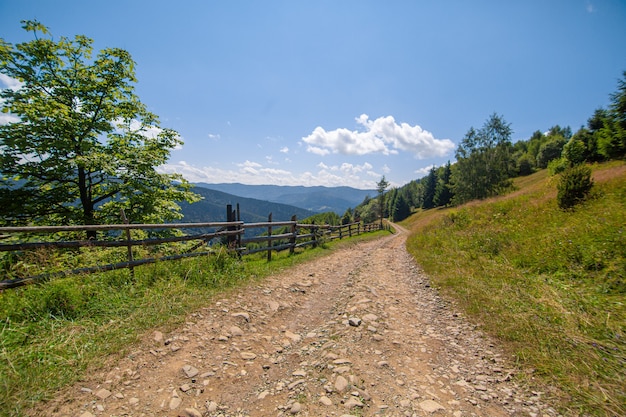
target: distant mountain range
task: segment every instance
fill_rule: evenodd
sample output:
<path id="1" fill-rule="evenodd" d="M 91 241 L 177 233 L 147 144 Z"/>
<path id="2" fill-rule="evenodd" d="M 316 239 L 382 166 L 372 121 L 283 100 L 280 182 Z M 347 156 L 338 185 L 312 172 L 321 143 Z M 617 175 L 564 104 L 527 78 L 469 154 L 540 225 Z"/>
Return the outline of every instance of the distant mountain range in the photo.
<path id="1" fill-rule="evenodd" d="M 332 211 L 342 216 L 347 208 L 353 208 L 360 204 L 368 196 L 374 198 L 377 194 L 377 190 L 362 190 L 349 187 L 333 187 L 315 186 L 311 187 L 297 186 L 253 185 L 248 185 L 237 183 L 222 183 L 218 184 L 196 183 L 196 187 L 219 191 L 236 196 L 278 203 L 301 208 L 316 213 Z"/>
<path id="2" fill-rule="evenodd" d="M 228 204 L 231 204 L 234 210 L 238 203 L 240 210 L 240 219 L 246 223 L 267 222 L 269 213 L 272 213 L 272 221 L 289 221 L 294 214 L 299 219 L 303 219 L 315 214 L 315 212 L 286 204 L 275 203 L 264 200 L 242 197 L 198 186 L 194 186 L 193 191 L 199 194 L 204 198 L 201 201 L 191 204 L 184 202 L 180 203 L 181 209 L 184 216 L 183 222 L 217 222 L 226 221 L 227 212 L 226 208 Z"/>

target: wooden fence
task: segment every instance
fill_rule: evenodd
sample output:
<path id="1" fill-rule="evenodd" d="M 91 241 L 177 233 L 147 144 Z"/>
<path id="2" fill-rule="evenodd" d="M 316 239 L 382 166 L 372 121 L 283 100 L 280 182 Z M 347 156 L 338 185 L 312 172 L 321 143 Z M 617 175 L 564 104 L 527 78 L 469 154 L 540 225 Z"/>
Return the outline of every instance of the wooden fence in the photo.
<path id="1" fill-rule="evenodd" d="M 210 255 L 214 252 L 210 247 L 213 242 L 225 243 L 228 250 L 241 256 L 266 251 L 269 262 L 273 251 L 288 250 L 292 253 L 298 248 L 310 245 L 314 247 L 325 241 L 353 236 L 380 229 L 380 223 L 364 224 L 358 222 L 337 226 L 298 223 L 295 215 L 290 221 L 273 222 L 271 213 L 267 222 L 245 223 L 239 220 L 239 207 L 235 212 L 229 204 L 227 208 L 227 222 L 158 224 L 127 224 L 101 225 L 8 227 L 0 227 L 0 238 L 4 241 L 17 234 L 54 234 L 62 232 L 84 233 L 91 231 L 111 233 L 116 231 L 121 233 L 118 238 L 103 240 L 77 240 L 25 242 L 0 244 L 0 252 L 30 251 L 47 248 L 59 249 L 109 247 L 127 247 L 127 260 L 122 262 L 85 267 L 75 269 L 4 280 L 0 281 L 0 291 L 69 275 L 94 273 L 127 268 L 134 274 L 134 267 L 155 262 Z M 196 242 L 182 253 L 164 256 L 134 259 L 133 247 L 137 246 L 146 247 L 174 243 L 177 242 Z M 191 234 L 145 239 L 132 239 L 130 230 L 156 231 L 173 230 L 189 230 Z M 245 231 L 259 228 L 267 230 L 264 234 L 247 237 Z M 211 230 L 198 233 L 193 230 Z"/>

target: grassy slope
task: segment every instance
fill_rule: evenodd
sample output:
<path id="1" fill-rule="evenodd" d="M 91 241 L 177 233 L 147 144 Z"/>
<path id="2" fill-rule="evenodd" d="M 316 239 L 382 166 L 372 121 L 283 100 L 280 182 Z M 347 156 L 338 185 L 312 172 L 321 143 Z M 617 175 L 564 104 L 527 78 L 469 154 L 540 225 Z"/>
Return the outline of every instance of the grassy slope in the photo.
<path id="1" fill-rule="evenodd" d="M 407 244 L 409 250 L 442 291 L 456 300 L 490 334 L 500 339 L 526 370 L 533 369 L 532 377 L 556 388 L 553 393 L 568 414 L 626 415 L 626 164 L 614 163 L 593 166 L 595 185 L 591 199 L 569 213 L 559 210 L 556 203 L 556 177 L 548 177 L 546 170 L 517 180 L 517 191 L 505 196 L 450 209 L 423 211 L 402 223 L 413 232 Z"/>

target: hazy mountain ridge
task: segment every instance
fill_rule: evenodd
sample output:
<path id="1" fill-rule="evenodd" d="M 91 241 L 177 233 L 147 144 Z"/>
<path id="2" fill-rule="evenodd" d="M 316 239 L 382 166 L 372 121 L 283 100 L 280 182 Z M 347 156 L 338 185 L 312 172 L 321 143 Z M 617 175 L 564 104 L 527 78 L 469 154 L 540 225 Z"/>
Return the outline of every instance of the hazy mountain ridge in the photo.
<path id="1" fill-rule="evenodd" d="M 299 220 L 315 214 L 314 212 L 290 205 L 263 200 L 238 196 L 223 192 L 206 188 L 199 186 L 194 186 L 193 191 L 199 194 L 204 198 L 201 201 L 191 204 L 184 202 L 180 203 L 181 209 L 184 216 L 183 222 L 215 222 L 226 221 L 226 206 L 230 204 L 235 208 L 239 203 L 241 220 L 247 223 L 264 222 L 268 220 L 268 215 L 272 212 L 272 221 L 283 221 L 290 220 L 293 215 L 296 215 Z"/>
<path id="2" fill-rule="evenodd" d="M 298 186 L 254 185 L 249 185 L 238 183 L 221 183 L 217 184 L 197 183 L 196 186 L 204 188 L 223 192 L 232 195 L 290 205 L 315 212 L 333 211 L 341 215 L 349 208 L 353 208 L 359 205 L 366 196 L 375 197 L 377 193 L 376 190 L 362 190 L 344 186 L 338 187 L 312 186 L 313 187 Z"/>

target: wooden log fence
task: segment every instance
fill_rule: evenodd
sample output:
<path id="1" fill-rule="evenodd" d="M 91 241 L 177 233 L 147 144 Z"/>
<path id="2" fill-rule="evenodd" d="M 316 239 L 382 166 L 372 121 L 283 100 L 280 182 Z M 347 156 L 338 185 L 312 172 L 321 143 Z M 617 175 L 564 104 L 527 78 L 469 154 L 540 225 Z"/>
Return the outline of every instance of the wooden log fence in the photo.
<path id="1" fill-rule="evenodd" d="M 298 223 L 295 215 L 288 221 L 273 221 L 270 213 L 267 222 L 245 223 L 239 220 L 239 205 L 234 211 L 229 204 L 227 210 L 227 222 L 157 224 L 128 224 L 123 213 L 124 224 L 100 225 L 0 227 L 0 240 L 6 240 L 17 234 L 55 234 L 63 232 L 123 232 L 120 240 L 77 240 L 6 243 L 0 244 L 0 252 L 17 252 L 51 248 L 56 249 L 71 249 L 95 247 L 127 247 L 127 261 L 103 265 L 99 265 L 10 279 L 6 278 L 0 281 L 0 291 L 70 275 L 95 273 L 127 268 L 134 274 L 134 267 L 157 262 L 210 255 L 214 252 L 210 244 L 216 240 L 224 241 L 228 250 L 241 256 L 267 251 L 267 260 L 271 262 L 272 252 L 288 250 L 293 254 L 297 248 L 310 246 L 315 247 L 325 241 L 350 237 L 381 229 L 379 223 L 363 224 L 358 222 L 337 226 Z M 191 241 L 198 242 L 180 254 L 139 259 L 134 259 L 133 247 L 145 247 Z M 158 237 L 143 239 L 132 239 L 131 230 L 167 230 L 169 229 L 180 230 L 208 229 L 213 231 L 206 233 L 195 233 L 179 236 Z M 264 234 L 246 237 L 245 231 L 259 228 L 268 230 Z"/>

